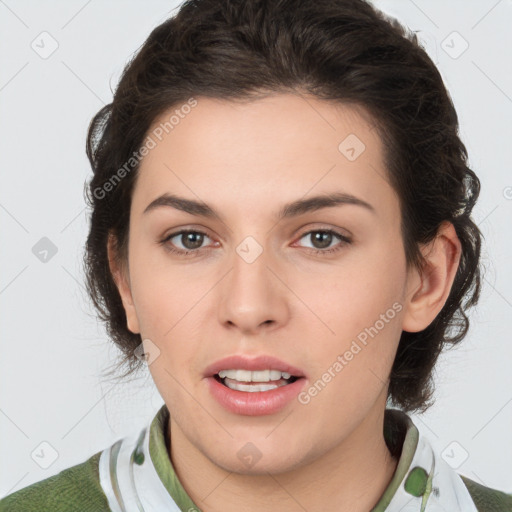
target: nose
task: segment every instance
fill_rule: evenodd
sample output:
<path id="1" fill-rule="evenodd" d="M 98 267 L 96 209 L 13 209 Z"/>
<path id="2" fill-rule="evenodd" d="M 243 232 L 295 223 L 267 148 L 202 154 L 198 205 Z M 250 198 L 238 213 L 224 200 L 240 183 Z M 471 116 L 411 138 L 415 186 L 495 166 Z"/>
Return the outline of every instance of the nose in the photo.
<path id="1" fill-rule="evenodd" d="M 244 334 L 256 334 L 275 329 L 285 324 L 289 316 L 289 300 L 291 292 L 286 286 L 286 277 L 274 258 L 270 257 L 269 253 L 260 247 L 255 254 L 256 247 L 241 244 L 231 260 L 232 266 L 219 289 L 219 304 L 218 309 L 219 321 L 226 327 L 232 329 L 237 328 Z"/>

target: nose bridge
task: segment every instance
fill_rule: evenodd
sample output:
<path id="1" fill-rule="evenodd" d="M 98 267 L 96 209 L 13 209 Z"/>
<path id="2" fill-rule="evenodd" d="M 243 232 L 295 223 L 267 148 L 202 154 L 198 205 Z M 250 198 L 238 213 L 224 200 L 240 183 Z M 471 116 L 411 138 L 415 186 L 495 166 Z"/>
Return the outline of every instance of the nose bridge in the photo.
<path id="1" fill-rule="evenodd" d="M 259 301 L 266 302 L 272 292 L 271 273 L 267 267 L 272 264 L 268 247 L 264 247 L 254 236 L 247 236 L 235 248 L 235 254 L 232 260 L 233 268 L 230 279 L 231 294 L 237 294 L 238 300 Z M 252 307 L 258 306 L 256 301 Z"/>
<path id="2" fill-rule="evenodd" d="M 219 312 L 221 322 L 233 324 L 244 330 L 253 330 L 264 324 L 282 322 L 287 310 L 284 288 L 274 274 L 275 260 L 268 249 L 263 246 L 254 236 L 247 236 L 235 247 L 235 251 L 231 260 L 232 268 L 224 283 L 221 297 Z"/>

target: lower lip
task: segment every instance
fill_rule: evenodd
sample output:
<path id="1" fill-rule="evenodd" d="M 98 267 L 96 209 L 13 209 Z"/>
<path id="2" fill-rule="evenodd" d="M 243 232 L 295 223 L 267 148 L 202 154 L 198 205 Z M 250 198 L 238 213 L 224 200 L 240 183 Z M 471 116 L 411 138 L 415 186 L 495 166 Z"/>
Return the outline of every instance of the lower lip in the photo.
<path id="1" fill-rule="evenodd" d="M 268 391 L 252 392 L 247 392 L 234 390 L 217 381 L 214 376 L 206 378 L 212 395 L 225 409 L 236 414 L 253 416 L 273 414 L 281 410 L 297 396 L 306 383 L 306 378 L 299 378 L 292 383 Z"/>

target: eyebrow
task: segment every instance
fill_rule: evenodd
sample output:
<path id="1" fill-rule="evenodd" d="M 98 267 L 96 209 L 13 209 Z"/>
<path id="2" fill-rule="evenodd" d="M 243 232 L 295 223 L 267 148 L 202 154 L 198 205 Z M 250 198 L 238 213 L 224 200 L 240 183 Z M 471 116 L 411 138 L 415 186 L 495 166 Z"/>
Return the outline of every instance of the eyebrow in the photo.
<path id="1" fill-rule="evenodd" d="M 347 193 L 339 192 L 327 194 L 314 196 L 309 198 L 296 200 L 283 206 L 278 213 L 277 217 L 279 220 L 291 218 L 322 209 L 348 204 L 362 207 L 376 215 L 375 208 L 367 202 L 357 197 Z M 206 203 L 166 193 L 153 200 L 144 210 L 143 215 L 151 211 L 161 207 L 171 207 L 193 215 L 216 219 L 222 221 L 221 215 L 213 208 Z"/>

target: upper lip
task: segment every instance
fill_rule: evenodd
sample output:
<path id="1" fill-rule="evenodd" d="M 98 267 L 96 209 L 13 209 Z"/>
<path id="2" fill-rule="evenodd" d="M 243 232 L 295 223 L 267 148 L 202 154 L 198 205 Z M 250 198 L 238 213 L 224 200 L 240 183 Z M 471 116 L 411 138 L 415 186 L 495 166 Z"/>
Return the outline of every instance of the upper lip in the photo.
<path id="1" fill-rule="evenodd" d="M 216 361 L 207 367 L 204 372 L 206 377 L 210 377 L 216 374 L 222 370 L 235 369 L 241 369 L 254 371 L 270 369 L 288 373 L 296 377 L 305 377 L 304 373 L 296 367 L 272 356 L 268 355 L 251 356 L 245 355 L 232 355 Z"/>

